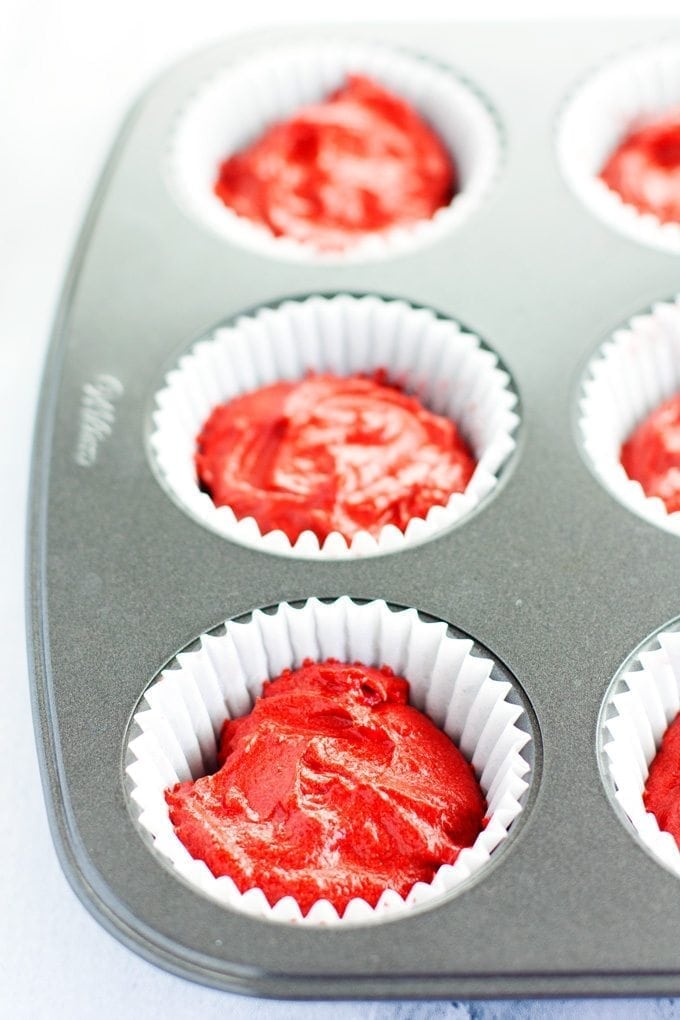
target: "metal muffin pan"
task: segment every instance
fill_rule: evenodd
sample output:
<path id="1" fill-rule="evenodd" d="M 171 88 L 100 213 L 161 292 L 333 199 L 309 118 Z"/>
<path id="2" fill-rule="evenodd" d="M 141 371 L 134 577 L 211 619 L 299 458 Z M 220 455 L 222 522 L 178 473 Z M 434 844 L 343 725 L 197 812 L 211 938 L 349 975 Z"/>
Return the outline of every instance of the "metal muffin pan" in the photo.
<path id="1" fill-rule="evenodd" d="M 170 69 L 143 97 L 120 133 L 88 215 L 67 281 L 47 363 L 36 435 L 29 525 L 30 555 L 29 627 L 37 740 L 54 839 L 66 874 L 83 902 L 111 932 L 146 958 L 184 976 L 231 990 L 286 997 L 461 997 L 566 994 L 679 994 L 680 884 L 642 849 L 613 809 L 598 773 L 597 718 L 612 677 L 638 644 L 679 612 L 680 541 L 625 509 L 604 490 L 585 464 L 575 424 L 581 377 L 588 358 L 619 323 L 679 290 L 678 258 L 621 237 L 592 216 L 564 184 L 555 153 L 555 128 L 565 99 L 586 73 L 634 45 L 680 36 L 680 24 L 572 24 L 392 26 L 333 29 L 333 38 L 377 40 L 450 66 L 489 99 L 501 126 L 506 151 L 499 175 L 480 207 L 446 234 L 396 258 L 344 264 L 296 263 L 243 249 L 203 229 L 180 209 L 167 185 L 164 160 L 174 118 L 199 85 L 227 63 L 285 39 L 320 38 L 324 30 L 265 33 L 228 42 Z M 168 660 L 205 630 L 264 605 L 343 595 L 413 607 L 471 636 L 515 678 L 533 719 L 535 777 L 523 815 L 489 868 L 448 900 L 399 920 L 342 930 L 275 925 L 230 911 L 192 891 L 163 865 L 141 836 L 126 803 L 123 742 L 139 697 Z M 522 400 L 518 447 L 493 494 L 474 513 L 440 536 L 396 553 L 352 561 L 302 560 L 239 546 L 199 525 L 172 501 L 154 477 L 145 446 L 151 403 L 165 367 L 207 329 L 248 309 L 304 294 L 346 292 L 402 298 L 450 316 L 482 337 L 509 368 Z"/>

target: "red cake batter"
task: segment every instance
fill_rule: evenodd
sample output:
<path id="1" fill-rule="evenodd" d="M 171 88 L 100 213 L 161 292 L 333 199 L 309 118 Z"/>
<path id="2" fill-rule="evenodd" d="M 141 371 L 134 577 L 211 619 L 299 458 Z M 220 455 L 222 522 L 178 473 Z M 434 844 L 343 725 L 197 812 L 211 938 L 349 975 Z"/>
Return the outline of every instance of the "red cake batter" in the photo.
<path id="1" fill-rule="evenodd" d="M 642 213 L 652 213 L 662 222 L 680 222 L 680 108 L 663 117 L 636 129 L 628 135 L 609 158 L 601 172 L 601 179 L 627 203 L 633 205 Z"/>
<path id="2" fill-rule="evenodd" d="M 633 433 L 621 448 L 621 463 L 630 478 L 639 482 L 648 498 L 655 496 L 662 499 L 669 513 L 680 511 L 680 392 L 655 409 Z"/>
<path id="3" fill-rule="evenodd" d="M 646 809 L 655 815 L 660 828 L 671 833 L 680 847 L 680 714 L 674 720 L 664 735 L 658 752 L 651 764 L 643 798 Z"/>
<path id="4" fill-rule="evenodd" d="M 325 250 L 343 249 L 367 234 L 429 218 L 437 209 L 450 203 L 457 182 L 453 163 L 442 143 L 413 107 L 368 78 L 350 74 L 345 85 L 324 101 L 304 107 L 289 119 L 273 125 L 259 139 L 221 164 L 214 188 L 216 195 L 239 215 L 267 226 L 274 235 L 289 237 Z"/>
<path id="5" fill-rule="evenodd" d="M 386 667 L 379 669 L 329 659 L 321 664 L 307 660 L 302 667 L 266 683 L 250 714 L 224 723 L 220 746 L 221 768 L 214 775 L 179 784 L 165 794 L 176 834 L 194 858 L 204 860 L 214 876 L 230 875 L 241 892 L 260 886 L 271 905 L 291 894 L 306 914 L 317 899 L 327 898 L 341 914 L 353 897 L 361 897 L 374 906 L 385 888 L 405 895 L 417 881 L 430 882 L 441 864 L 453 864 L 462 848 L 472 845 L 483 826 L 486 804 L 472 769 L 449 738 L 425 716 L 407 704 L 408 683 Z"/>
<path id="6" fill-rule="evenodd" d="M 195 460 L 199 482 L 217 506 L 229 505 L 239 519 L 254 516 L 263 534 L 278 528 L 294 543 L 306 528 L 315 533 L 321 543 L 331 531 L 340 531 L 349 542 L 359 529 L 377 536 L 384 525 L 393 524 L 403 530 L 412 517 L 424 517 L 433 505 L 445 505 L 451 493 L 464 491 L 476 464 L 452 421 L 426 410 L 417 399 L 381 382 L 379 377 L 311 375 L 300 381 L 276 383 L 236 398 L 214 410 L 198 436 Z"/>

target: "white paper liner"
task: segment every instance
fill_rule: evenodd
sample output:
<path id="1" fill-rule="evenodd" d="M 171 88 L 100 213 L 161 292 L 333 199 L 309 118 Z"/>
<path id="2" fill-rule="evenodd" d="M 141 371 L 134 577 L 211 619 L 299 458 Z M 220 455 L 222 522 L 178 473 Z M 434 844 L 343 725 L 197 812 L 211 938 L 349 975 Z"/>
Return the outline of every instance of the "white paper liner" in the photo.
<path id="1" fill-rule="evenodd" d="M 656 817 L 645 809 L 643 795 L 651 763 L 659 748 L 664 734 L 680 709 L 680 633 L 676 628 L 659 632 L 651 650 L 641 652 L 630 669 L 612 687 L 606 698 L 602 714 L 603 764 L 617 802 L 644 844 L 661 863 L 680 877 L 680 849 L 671 834 L 660 829 Z"/>
<path id="2" fill-rule="evenodd" d="M 680 297 L 675 302 L 656 304 L 651 313 L 634 317 L 625 329 L 618 330 L 600 349 L 589 365 L 580 403 L 580 427 L 584 448 L 596 474 L 613 495 L 639 515 L 674 534 L 680 534 L 680 512 L 669 513 L 661 498 L 646 496 L 640 483 L 629 478 L 620 461 L 621 446 L 641 422 L 657 407 L 680 390 Z"/>
<path id="3" fill-rule="evenodd" d="M 634 51 L 600 69 L 581 85 L 567 105 L 560 122 L 557 139 L 558 155 L 566 181 L 591 212 L 622 233 L 642 243 L 673 253 L 680 253 L 680 224 L 663 223 L 654 215 L 640 212 L 635 206 L 625 203 L 617 192 L 609 188 L 598 176 L 608 158 L 630 131 L 680 106 L 680 43 L 669 42 Z"/>
<path id="4" fill-rule="evenodd" d="M 282 603 L 273 614 L 256 611 L 248 623 L 227 622 L 225 635 L 204 634 L 197 649 L 177 655 L 178 669 L 167 669 L 148 690 L 134 721 L 142 732 L 129 741 L 131 796 L 141 825 L 152 838 L 156 849 L 186 881 L 224 905 L 274 921 L 330 925 L 371 922 L 396 917 L 443 897 L 484 867 L 522 810 L 523 793 L 528 789 L 531 767 L 521 751 L 531 741 L 525 710 L 507 699 L 513 685 L 490 677 L 494 662 L 471 654 L 472 641 L 450 637 L 445 622 L 424 622 L 414 609 L 393 611 L 381 600 L 358 605 L 345 596 L 329 604 L 311 598 L 300 609 Z M 376 666 L 387 665 L 410 682 L 410 702 L 448 734 L 472 764 L 488 803 L 488 823 L 472 847 L 463 850 L 453 865 L 442 865 L 431 883 L 417 883 L 405 898 L 387 888 L 375 908 L 359 897 L 350 902 L 341 918 L 328 900 L 318 900 L 304 918 L 294 897 L 285 897 L 272 908 L 259 887 L 241 894 L 230 877 L 215 878 L 204 862 L 192 858 L 174 833 L 163 792 L 177 783 L 204 775 L 215 770 L 217 743 L 224 719 L 249 713 L 265 679 L 277 676 L 285 667 L 298 668 L 307 657 L 319 661 L 331 657 Z"/>
<path id="5" fill-rule="evenodd" d="M 274 309 L 264 308 L 214 332 L 211 338 L 197 343 L 167 376 L 165 388 L 157 394 L 150 445 L 160 479 L 180 505 L 207 527 L 235 541 L 287 555 L 336 557 L 361 556 L 392 551 L 434 535 L 471 511 L 496 485 L 498 471 L 516 446 L 513 434 L 519 420 L 513 409 L 517 399 L 507 373 L 500 369 L 495 354 L 481 347 L 477 336 L 462 331 L 456 323 L 402 302 L 337 294 L 334 298 L 313 297 L 303 301 L 288 301 Z M 314 533 L 305 530 L 293 545 L 281 530 L 262 534 L 253 517 L 237 519 L 230 507 L 218 507 L 198 486 L 194 462 L 196 437 L 215 406 L 236 396 L 280 380 L 301 379 L 311 370 L 339 375 L 368 374 L 384 368 L 390 380 L 416 395 L 427 408 L 454 421 L 475 455 L 478 464 L 464 493 L 453 494 L 445 506 L 431 507 L 425 519 L 413 518 L 404 531 L 387 524 L 376 538 L 364 530 L 356 534 L 349 545 L 339 532 L 330 533 L 321 547 Z"/>
<path id="6" fill-rule="evenodd" d="M 461 222 L 484 198 L 498 170 L 501 150 L 497 126 L 485 103 L 452 73 L 418 57 L 375 44 L 315 40 L 269 49 L 230 66 L 214 77 L 189 102 L 178 118 L 167 162 L 169 185 L 185 211 L 219 236 L 272 257 L 297 260 L 348 261 L 382 258 L 403 252 L 439 236 Z M 458 191 L 450 205 L 441 208 L 430 219 L 366 237 L 342 252 L 319 252 L 313 245 L 273 235 L 269 230 L 230 210 L 212 191 L 221 162 L 259 138 L 270 125 L 289 117 L 303 106 L 324 99 L 344 84 L 349 73 L 365 74 L 411 103 L 434 129 L 454 159 L 458 174 Z"/>

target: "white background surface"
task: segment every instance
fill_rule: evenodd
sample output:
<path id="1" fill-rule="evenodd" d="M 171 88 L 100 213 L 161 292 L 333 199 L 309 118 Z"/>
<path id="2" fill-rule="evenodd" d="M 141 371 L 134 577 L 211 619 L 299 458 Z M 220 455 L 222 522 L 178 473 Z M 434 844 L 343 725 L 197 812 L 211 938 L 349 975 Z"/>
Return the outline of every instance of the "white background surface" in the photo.
<path id="1" fill-rule="evenodd" d="M 34 746 L 25 651 L 23 576 L 25 504 L 35 403 L 51 322 L 68 259 L 100 168 L 126 109 L 150 78 L 173 60 L 231 33 L 269 24 L 334 20 L 425 20 L 465 18 L 680 16 L 680 0 L 604 3 L 593 0 L 465 3 L 454 0 L 346 0 L 333 4 L 303 0 L 191 0 L 121 0 L 105 5 L 93 0 L 0 0 L 0 435 L 0 461 L 4 483 L 0 503 L 0 614 L 3 657 L 3 701 L 0 713 L 0 752 L 4 775 L 0 787 L 0 1019 L 163 1018 L 304 1019 L 312 1017 L 405 1020 L 432 1018 L 579 1017 L 680 1017 L 680 1003 L 672 1001 L 456 1004 L 285 1004 L 235 997 L 193 985 L 150 966 L 110 937 L 79 904 L 60 871 L 48 831 Z"/>

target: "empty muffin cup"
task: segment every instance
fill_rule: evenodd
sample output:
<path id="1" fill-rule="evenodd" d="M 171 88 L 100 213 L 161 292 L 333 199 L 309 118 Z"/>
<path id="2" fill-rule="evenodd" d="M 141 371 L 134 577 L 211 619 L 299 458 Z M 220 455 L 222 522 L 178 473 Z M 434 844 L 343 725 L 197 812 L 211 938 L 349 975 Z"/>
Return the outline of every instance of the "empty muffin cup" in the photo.
<path id="1" fill-rule="evenodd" d="M 680 626 L 676 621 L 658 632 L 636 652 L 620 677 L 616 678 L 605 698 L 600 718 L 599 731 L 602 770 L 606 784 L 616 804 L 648 851 L 662 864 L 680 877 L 680 849 L 671 833 L 662 830 L 654 814 L 646 809 L 643 797 L 649 774 L 649 770 L 668 728 L 680 710 Z"/>
<path id="2" fill-rule="evenodd" d="M 396 255 L 439 237 L 465 219 L 484 199 L 497 173 L 501 152 L 498 127 L 485 102 L 453 73 L 415 55 L 376 44 L 325 40 L 293 43 L 257 53 L 222 70 L 189 100 L 176 121 L 167 159 L 169 185 L 182 208 L 202 225 L 226 240 L 272 257 L 305 261 L 358 261 Z M 323 251 L 311 241 L 275 235 L 268 226 L 235 212 L 217 196 L 214 189 L 221 164 L 257 140 L 270 128 L 294 116 L 300 109 L 327 99 L 355 75 L 362 75 L 411 105 L 440 141 L 455 166 L 456 185 L 453 194 L 429 217 L 364 234 L 340 251 Z"/>
<path id="3" fill-rule="evenodd" d="M 359 604 L 345 596 L 329 603 L 313 598 L 297 606 L 284 603 L 268 611 L 255 610 L 246 622 L 228 621 L 221 631 L 203 634 L 190 650 L 177 654 L 175 668 L 167 668 L 145 693 L 126 737 L 127 780 L 131 811 L 155 850 L 185 882 L 229 908 L 273 921 L 331 925 L 367 923 L 404 916 L 416 908 L 435 903 L 482 872 L 520 814 L 531 778 L 533 757 L 532 726 L 523 701 L 498 665 L 474 652 L 472 640 L 452 636 L 446 623 L 423 618 L 413 609 L 394 610 L 381 600 Z M 410 684 L 410 702 L 448 735 L 471 764 L 487 802 L 486 824 L 471 847 L 463 849 L 453 864 L 440 866 L 431 883 L 417 882 L 404 897 L 386 887 L 374 908 L 361 898 L 353 898 L 341 916 L 327 900 L 316 901 L 304 916 L 294 897 L 287 895 L 271 905 L 259 886 L 240 892 L 229 876 L 215 877 L 203 861 L 192 858 L 174 832 L 164 794 L 177 783 L 215 771 L 218 738 L 224 719 L 248 714 L 265 681 L 310 659 L 321 662 L 329 658 L 390 668 Z"/>
<path id="4" fill-rule="evenodd" d="M 612 494 L 634 512 L 673 534 L 680 534 L 680 511 L 668 512 L 666 503 L 658 496 L 648 496 L 639 481 L 629 477 L 621 461 L 621 447 L 649 414 L 680 391 L 680 302 L 676 301 L 656 304 L 650 313 L 633 317 L 626 327 L 618 330 L 602 346 L 589 363 L 583 383 L 580 404 L 579 426 L 585 452 L 595 474 Z"/>
<path id="5" fill-rule="evenodd" d="M 163 486 L 190 515 L 219 534 L 244 544 L 279 553 L 300 556 L 361 556 L 401 549 L 447 528 L 475 508 L 496 486 L 500 470 L 515 447 L 517 397 L 496 356 L 454 322 L 398 300 L 340 295 L 285 302 L 275 308 L 263 308 L 215 331 L 192 348 L 167 375 L 162 389 L 156 395 L 150 438 L 151 458 Z M 416 397 L 426 409 L 453 421 L 477 463 L 465 489 L 442 498 L 442 505 L 432 505 L 423 517 L 413 516 L 402 530 L 389 522 L 376 534 L 360 528 L 349 540 L 333 529 L 320 543 L 316 533 L 306 528 L 293 542 L 278 528 L 264 534 L 252 515 L 238 519 L 230 506 L 216 506 L 210 495 L 199 487 L 195 462 L 197 436 L 214 409 L 229 400 L 283 380 L 303 380 L 310 372 L 341 377 L 384 375 L 387 382 Z"/>
<path id="6" fill-rule="evenodd" d="M 668 221 L 651 211 L 644 211 L 606 183 L 600 176 L 610 157 L 632 133 L 680 112 L 680 44 L 668 42 L 631 52 L 599 69 L 577 88 L 566 104 L 558 126 L 557 147 L 560 164 L 567 183 L 591 212 L 612 228 L 641 243 L 673 253 L 680 253 L 680 223 Z M 659 199 L 659 180 L 649 182 L 648 197 L 653 207 Z M 638 159 L 632 171 L 639 176 L 644 170 Z M 660 165 L 667 163 L 667 155 L 659 154 Z M 680 168 L 674 174 L 680 183 Z M 680 205 L 680 193 L 675 203 Z"/>

